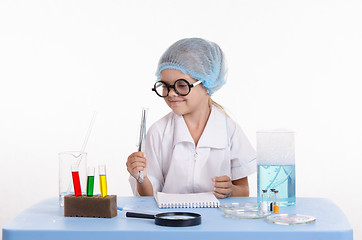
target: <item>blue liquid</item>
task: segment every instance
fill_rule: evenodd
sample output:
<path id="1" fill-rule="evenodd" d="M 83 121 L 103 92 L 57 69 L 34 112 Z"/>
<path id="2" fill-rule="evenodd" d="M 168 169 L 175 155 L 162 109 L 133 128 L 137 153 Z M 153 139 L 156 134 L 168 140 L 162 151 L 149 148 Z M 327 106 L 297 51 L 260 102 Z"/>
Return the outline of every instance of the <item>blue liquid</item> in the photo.
<path id="1" fill-rule="evenodd" d="M 275 189 L 279 191 L 280 202 L 280 206 L 285 206 L 294 205 L 296 200 L 295 197 L 295 165 L 258 165 L 257 174 L 257 183 L 258 187 L 257 191 L 258 201 L 260 204 L 262 190 L 268 190 L 268 193 L 270 193 L 270 189 Z"/>

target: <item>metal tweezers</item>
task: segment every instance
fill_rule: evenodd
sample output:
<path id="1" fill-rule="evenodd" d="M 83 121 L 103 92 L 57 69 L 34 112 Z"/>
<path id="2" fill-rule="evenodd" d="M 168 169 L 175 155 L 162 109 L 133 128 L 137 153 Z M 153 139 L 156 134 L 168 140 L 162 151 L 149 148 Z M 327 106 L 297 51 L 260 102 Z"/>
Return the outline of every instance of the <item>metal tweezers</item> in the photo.
<path id="1" fill-rule="evenodd" d="M 146 117 L 148 110 L 148 108 L 142 108 L 142 113 L 141 122 L 139 138 L 138 147 L 138 152 L 144 152 L 144 148 L 146 136 Z M 138 179 L 137 179 L 139 183 L 142 183 L 144 179 L 143 172 L 142 170 L 141 172 L 140 170 Z"/>

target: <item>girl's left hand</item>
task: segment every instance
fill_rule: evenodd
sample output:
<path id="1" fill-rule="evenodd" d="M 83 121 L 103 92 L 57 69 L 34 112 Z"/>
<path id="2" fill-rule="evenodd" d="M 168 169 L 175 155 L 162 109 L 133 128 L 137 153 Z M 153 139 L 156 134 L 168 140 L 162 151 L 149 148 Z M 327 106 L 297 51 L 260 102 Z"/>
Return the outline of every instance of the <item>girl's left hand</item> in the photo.
<path id="1" fill-rule="evenodd" d="M 225 198 L 230 196 L 232 192 L 232 183 L 230 177 L 229 177 L 225 175 L 223 176 L 216 177 L 218 176 L 216 176 L 212 178 L 214 189 L 214 195 L 218 198 Z"/>

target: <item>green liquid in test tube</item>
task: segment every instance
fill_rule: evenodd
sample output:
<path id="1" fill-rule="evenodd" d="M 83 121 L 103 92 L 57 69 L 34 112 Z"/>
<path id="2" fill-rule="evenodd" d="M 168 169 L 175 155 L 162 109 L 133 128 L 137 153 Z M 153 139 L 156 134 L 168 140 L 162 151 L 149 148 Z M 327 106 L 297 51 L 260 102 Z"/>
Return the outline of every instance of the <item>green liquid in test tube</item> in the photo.
<path id="1" fill-rule="evenodd" d="M 95 168 L 93 167 L 88 167 L 88 171 L 87 184 L 87 196 L 93 196 L 94 182 Z"/>

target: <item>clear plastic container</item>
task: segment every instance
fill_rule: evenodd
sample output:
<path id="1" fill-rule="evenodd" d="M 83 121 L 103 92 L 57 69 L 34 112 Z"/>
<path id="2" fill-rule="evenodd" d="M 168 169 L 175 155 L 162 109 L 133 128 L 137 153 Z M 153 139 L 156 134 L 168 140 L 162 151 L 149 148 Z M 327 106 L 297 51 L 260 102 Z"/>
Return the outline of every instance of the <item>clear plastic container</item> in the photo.
<path id="1" fill-rule="evenodd" d="M 280 206 L 287 206 L 294 205 L 296 201 L 295 186 L 295 162 L 294 139 L 294 132 L 281 130 L 279 131 L 261 131 L 257 132 L 257 193 L 258 203 L 260 203 L 262 191 L 264 189 L 268 190 L 275 189 L 279 191 L 280 202 Z"/>

